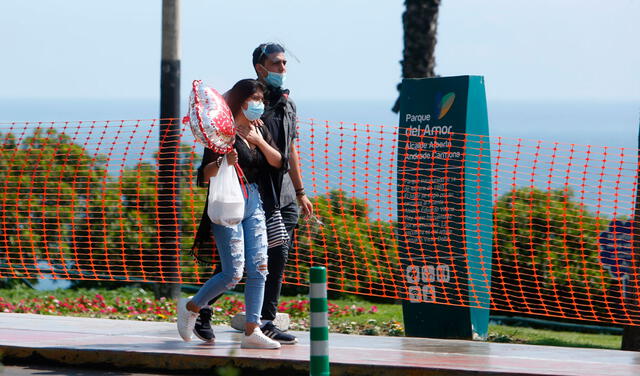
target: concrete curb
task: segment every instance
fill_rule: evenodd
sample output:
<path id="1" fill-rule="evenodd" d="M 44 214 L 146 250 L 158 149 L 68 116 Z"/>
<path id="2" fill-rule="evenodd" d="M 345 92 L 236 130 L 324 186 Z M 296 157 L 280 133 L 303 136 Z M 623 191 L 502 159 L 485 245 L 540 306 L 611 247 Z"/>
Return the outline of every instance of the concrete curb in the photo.
<path id="1" fill-rule="evenodd" d="M 111 350 L 101 350 L 66 348 L 36 348 L 0 345 L 0 353 L 7 364 L 51 364 L 68 366 L 95 367 L 101 367 L 131 371 L 156 372 L 197 372 L 214 371 L 220 367 L 234 367 L 242 370 L 241 375 L 261 375 L 296 376 L 309 375 L 309 361 L 240 357 L 226 357 L 159 353 L 139 353 Z M 433 369 L 429 370 L 398 366 L 362 365 L 331 363 L 331 375 L 358 376 L 383 375 L 388 376 L 422 376 L 426 375 L 445 376 L 479 376 L 478 372 L 446 369 Z M 482 375 L 499 376 L 513 375 L 524 376 L 537 376 L 529 373 L 516 374 L 512 373 L 482 373 Z"/>
<path id="2" fill-rule="evenodd" d="M 214 370 L 219 367 L 231 366 L 248 371 L 254 370 L 258 372 L 273 371 L 285 375 L 308 374 L 308 364 L 278 359 L 238 357 L 226 357 L 194 355 L 141 352 L 131 352 L 111 350 L 102 350 L 67 348 L 36 348 L 0 345 L 0 350 L 6 363 L 27 363 L 31 364 L 50 363 L 71 366 L 102 366 L 119 369 L 153 371 L 182 371 L 186 372 Z"/>

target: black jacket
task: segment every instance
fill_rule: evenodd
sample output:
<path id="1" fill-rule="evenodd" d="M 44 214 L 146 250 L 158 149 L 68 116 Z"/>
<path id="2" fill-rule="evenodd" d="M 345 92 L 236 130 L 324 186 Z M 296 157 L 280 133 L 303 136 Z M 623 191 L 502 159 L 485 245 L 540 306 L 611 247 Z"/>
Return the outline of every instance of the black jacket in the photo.
<path id="1" fill-rule="evenodd" d="M 296 105 L 289 96 L 289 90 L 284 90 L 268 86 L 265 95 L 265 111 L 262 117 L 265 126 L 273 136 L 276 145 L 278 149 L 283 155 L 283 173 L 281 177 L 273 182 L 282 207 L 296 201 L 296 196 L 294 188 L 288 173 L 289 169 L 289 157 L 290 147 L 293 141 L 298 138 Z"/>

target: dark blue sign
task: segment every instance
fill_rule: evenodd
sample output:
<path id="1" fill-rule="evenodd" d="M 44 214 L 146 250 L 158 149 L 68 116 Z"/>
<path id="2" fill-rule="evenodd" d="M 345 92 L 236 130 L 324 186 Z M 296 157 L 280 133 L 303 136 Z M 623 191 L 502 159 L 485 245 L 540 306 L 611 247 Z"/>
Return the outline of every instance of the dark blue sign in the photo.
<path id="1" fill-rule="evenodd" d="M 630 221 L 621 221 L 613 219 L 610 223 L 608 231 L 602 232 L 598 239 L 599 251 L 599 259 L 604 268 L 608 269 L 613 278 L 620 280 L 626 279 L 631 272 L 632 261 L 631 242 L 631 225 Z"/>

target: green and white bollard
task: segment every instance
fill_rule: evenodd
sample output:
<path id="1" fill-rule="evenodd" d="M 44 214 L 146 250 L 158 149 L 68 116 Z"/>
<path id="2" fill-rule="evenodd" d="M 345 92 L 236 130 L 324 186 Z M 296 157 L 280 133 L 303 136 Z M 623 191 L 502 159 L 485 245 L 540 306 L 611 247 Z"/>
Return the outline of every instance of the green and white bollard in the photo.
<path id="1" fill-rule="evenodd" d="M 329 341 L 328 312 L 326 267 L 312 267 L 310 271 L 310 304 L 311 320 L 310 337 L 311 341 L 310 362 L 310 376 L 319 376 L 330 375 L 329 366 Z"/>

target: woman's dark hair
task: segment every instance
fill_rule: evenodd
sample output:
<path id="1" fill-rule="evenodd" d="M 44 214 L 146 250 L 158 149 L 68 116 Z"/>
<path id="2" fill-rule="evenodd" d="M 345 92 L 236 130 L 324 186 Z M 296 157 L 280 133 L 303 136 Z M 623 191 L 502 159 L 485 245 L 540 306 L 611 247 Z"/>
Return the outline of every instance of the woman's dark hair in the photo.
<path id="1" fill-rule="evenodd" d="M 265 59 L 272 53 L 278 53 L 285 52 L 284 47 L 279 44 L 275 43 L 262 43 L 258 47 L 254 49 L 252 57 L 253 65 L 260 64 L 264 64 Z"/>
<path id="2" fill-rule="evenodd" d="M 227 103 L 234 117 L 236 116 L 241 109 L 242 104 L 250 97 L 254 94 L 259 91 L 265 92 L 266 88 L 260 81 L 253 79 L 244 79 L 237 82 L 224 96 Z"/>

